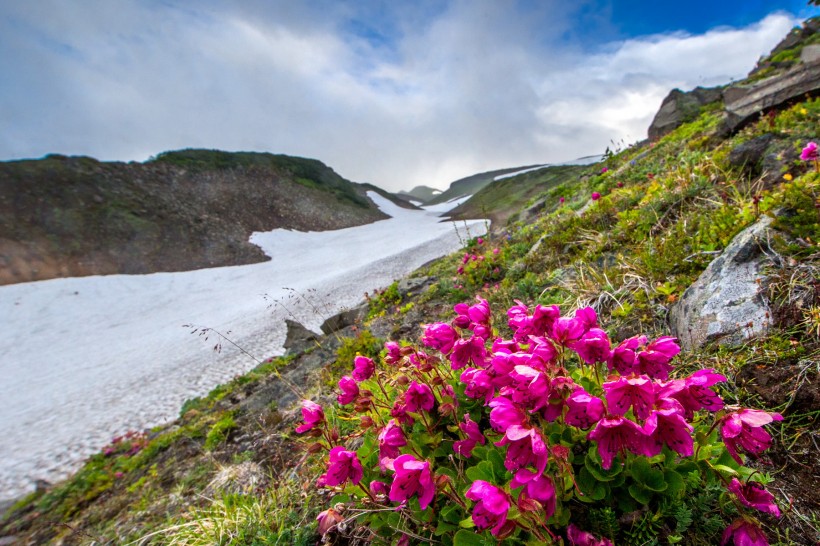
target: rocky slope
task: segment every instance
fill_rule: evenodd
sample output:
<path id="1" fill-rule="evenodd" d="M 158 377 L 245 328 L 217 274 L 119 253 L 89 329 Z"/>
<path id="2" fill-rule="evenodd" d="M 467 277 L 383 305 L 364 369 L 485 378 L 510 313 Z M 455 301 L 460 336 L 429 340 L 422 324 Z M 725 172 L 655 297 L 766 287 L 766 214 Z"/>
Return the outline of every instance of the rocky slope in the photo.
<path id="1" fill-rule="evenodd" d="M 86 157 L 51 156 L 38 160 L 0 162 L 0 285 L 68 276 L 190 270 L 209 267 L 254 263 L 269 259 L 247 240 L 252 232 L 282 228 L 304 230 L 327 230 L 365 224 L 385 217 L 365 196 L 366 187 L 348 182 L 320 161 L 272 154 L 232 153 L 203 150 L 187 150 L 160 154 L 156 159 L 143 163 L 102 162 Z"/>

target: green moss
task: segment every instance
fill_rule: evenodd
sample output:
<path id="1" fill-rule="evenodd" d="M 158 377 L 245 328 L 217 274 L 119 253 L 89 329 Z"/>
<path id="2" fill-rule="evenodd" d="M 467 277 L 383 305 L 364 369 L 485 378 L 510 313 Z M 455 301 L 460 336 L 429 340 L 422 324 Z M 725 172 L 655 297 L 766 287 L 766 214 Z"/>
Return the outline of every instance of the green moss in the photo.
<path id="1" fill-rule="evenodd" d="M 231 431 L 237 428 L 237 423 L 235 422 L 233 414 L 230 412 L 224 416 L 211 427 L 206 437 L 204 448 L 208 451 L 212 451 L 226 440 Z"/>

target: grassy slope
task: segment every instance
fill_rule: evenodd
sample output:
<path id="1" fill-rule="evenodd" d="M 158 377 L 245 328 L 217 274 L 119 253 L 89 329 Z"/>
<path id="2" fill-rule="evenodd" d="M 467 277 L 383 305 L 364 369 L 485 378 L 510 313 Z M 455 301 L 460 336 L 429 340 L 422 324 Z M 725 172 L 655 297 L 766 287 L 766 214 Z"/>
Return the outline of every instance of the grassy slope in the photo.
<path id="1" fill-rule="evenodd" d="M 394 332 L 404 331 L 409 316 L 422 317 L 412 324 L 450 318 L 451 304 L 471 300 L 478 290 L 491 302 L 503 334 L 504 311 L 515 299 L 570 308 L 593 304 L 611 337 L 619 339 L 641 332 L 651 337 L 668 333 L 666 318 L 669 309 L 709 263 L 712 256 L 761 215 L 781 211 L 775 225 L 788 236 L 772 241 L 773 264 L 764 291 L 772 306 L 774 325 L 768 335 L 734 348 L 710 347 L 678 357 L 681 370 L 710 366 L 731 377 L 722 394 L 728 401 L 784 413 L 769 459 L 762 460 L 761 471 L 773 475 L 781 506 L 792 506 L 781 521 L 765 520 L 772 544 L 810 544 L 818 540 L 817 453 L 820 298 L 818 294 L 820 225 L 815 203 L 820 193 L 820 175 L 804 162 L 785 162 L 782 179 L 763 190 L 756 177 L 728 164 L 728 154 L 736 145 L 772 132 L 793 152 L 815 137 L 820 118 L 820 100 L 805 101 L 749 127 L 726 141 L 712 136 L 720 118 L 710 111 L 655 143 L 626 149 L 607 160 L 608 172 L 600 175 L 600 165 L 588 168 L 586 177 L 571 176 L 540 187 L 548 206 L 535 222 L 507 225 L 508 237 L 468 243 L 468 251 L 484 254 L 488 265 L 457 276 L 461 253 L 440 260 L 417 274 L 437 276 L 438 280 L 426 293 L 402 298 L 390 290 L 390 302 L 374 301 L 379 316 L 371 319 L 393 325 Z M 130 440 L 117 443 L 110 455 L 98 454 L 72 479 L 20 502 L 8 514 L 1 533 L 40 543 L 61 539 L 64 544 L 118 543 L 193 544 L 314 543 L 315 515 L 326 501 L 312 485 L 323 469 L 298 451 L 293 428 L 298 413 L 280 402 L 288 398 L 275 393 L 276 375 L 309 363 L 322 371 L 311 372 L 303 393 L 320 398 L 351 363 L 356 350 L 371 355 L 380 345 L 362 328 L 347 339 L 326 339 L 321 346 L 291 361 L 279 359 L 187 405 L 179 422 L 151 433 L 140 450 L 129 456 Z M 226 475 L 252 465 L 260 465 L 256 481 L 235 476 L 232 488 L 213 485 Z M 687 529 L 684 544 L 710 543 L 697 525 Z M 604 195 L 596 204 L 589 202 L 593 190 Z"/>
<path id="2" fill-rule="evenodd" d="M 433 205 L 448 202 L 463 196 L 472 195 L 476 193 L 486 186 L 492 183 L 495 177 L 534 167 L 533 165 L 490 171 L 473 175 L 463 178 L 451 183 L 447 190 L 439 194 L 429 201 L 424 203 L 426 205 Z"/>

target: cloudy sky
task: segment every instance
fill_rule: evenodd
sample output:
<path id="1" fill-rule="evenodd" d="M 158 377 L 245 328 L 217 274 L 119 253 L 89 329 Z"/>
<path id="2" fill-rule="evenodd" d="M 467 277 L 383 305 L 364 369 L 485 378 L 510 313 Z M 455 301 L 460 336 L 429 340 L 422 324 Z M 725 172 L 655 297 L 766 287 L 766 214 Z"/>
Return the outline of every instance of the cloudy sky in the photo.
<path id="1" fill-rule="evenodd" d="M 318 158 L 347 178 L 396 190 L 423 184 L 443 188 L 457 178 L 492 169 L 561 161 L 602 152 L 609 144 L 641 140 L 663 97 L 673 88 L 718 85 L 743 77 L 795 24 L 819 11 L 804 0 L 694 0 L 690 1 L 624 0 L 303 0 L 0 0 L 0 160 L 40 157 L 48 153 L 91 156 L 104 160 L 144 160 L 162 151 L 190 147 L 274 152 Z"/>

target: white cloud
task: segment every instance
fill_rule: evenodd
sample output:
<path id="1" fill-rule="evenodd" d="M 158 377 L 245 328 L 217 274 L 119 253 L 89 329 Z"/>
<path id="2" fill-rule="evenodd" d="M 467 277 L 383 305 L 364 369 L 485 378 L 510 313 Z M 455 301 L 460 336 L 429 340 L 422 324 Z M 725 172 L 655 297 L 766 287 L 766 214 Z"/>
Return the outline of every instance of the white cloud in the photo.
<path id="1" fill-rule="evenodd" d="M 538 3 L 537 11 L 521 12 L 502 2 L 455 0 L 449 3 L 393 6 L 392 19 L 374 7 L 375 25 L 392 26 L 396 38 L 390 42 L 351 33 L 343 23 L 361 15 L 356 5 L 340 3 L 248 2 L 239 7 L 214 0 L 181 7 L 130 0 L 75 4 L 42 1 L 2 7 L 7 13 L 0 23 L 0 70 L 13 76 L 0 90 L 0 158 L 35 157 L 51 152 L 91 155 L 103 159 L 141 160 L 163 150 L 190 147 L 269 151 L 319 158 L 350 179 L 371 182 L 396 191 L 423 184 L 441 187 L 457 178 L 490 169 L 563 160 L 602 151 L 613 139 L 640 140 L 660 103 L 670 89 L 719 84 L 742 76 L 797 22 L 788 14 L 776 14 L 744 29 L 716 29 L 702 35 L 659 35 L 601 45 L 592 54 L 563 39 L 580 4 L 555 1 Z"/>

